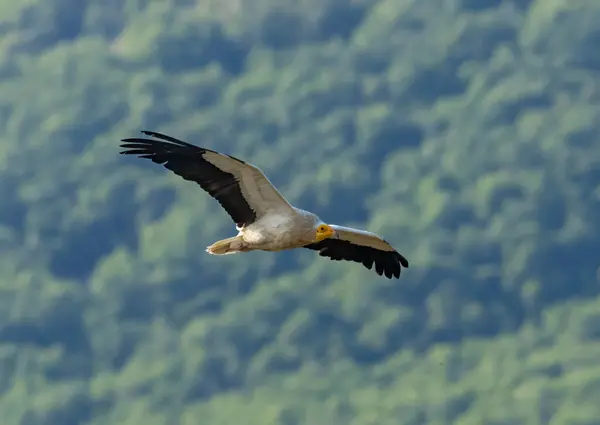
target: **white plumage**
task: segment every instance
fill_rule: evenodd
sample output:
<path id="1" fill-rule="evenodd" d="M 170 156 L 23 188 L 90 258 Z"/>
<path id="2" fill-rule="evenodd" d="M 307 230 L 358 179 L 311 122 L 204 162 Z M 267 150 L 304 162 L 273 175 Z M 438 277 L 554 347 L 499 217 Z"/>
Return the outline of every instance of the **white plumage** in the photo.
<path id="1" fill-rule="evenodd" d="M 370 232 L 324 223 L 317 215 L 291 206 L 259 168 L 232 156 L 198 147 L 166 135 L 149 131 L 143 131 L 149 138 L 123 138 L 121 146 L 126 149 L 120 153 L 150 159 L 189 181 L 194 181 L 219 202 L 236 224 L 238 235 L 215 243 L 207 248 L 207 252 L 216 255 L 225 255 L 255 250 L 278 251 L 302 247 L 319 251 L 320 255 L 335 260 L 345 260 L 359 262 L 370 269 L 374 266 L 379 275 L 399 278 L 402 267 L 408 268 L 408 261 L 380 236 Z"/>

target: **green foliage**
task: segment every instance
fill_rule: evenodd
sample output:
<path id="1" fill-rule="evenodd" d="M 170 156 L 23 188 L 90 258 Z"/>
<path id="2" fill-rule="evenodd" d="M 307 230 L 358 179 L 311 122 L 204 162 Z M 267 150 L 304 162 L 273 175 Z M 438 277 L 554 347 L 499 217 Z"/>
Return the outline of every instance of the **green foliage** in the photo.
<path id="1" fill-rule="evenodd" d="M 13 1 L 1 0 L 0 85 L 0 296 L 0 408 L 3 424 L 87 424 L 408 425 L 433 424 L 484 425 L 516 424 L 592 425 L 600 418 L 600 140 L 600 106 L 597 86 L 600 7 L 595 1 L 425 0 L 215 1 Z M 388 281 L 355 264 L 332 262 L 302 250 L 277 254 L 255 253 L 217 258 L 204 255 L 204 247 L 234 231 L 230 220 L 202 190 L 152 163 L 117 156 L 119 140 L 143 129 L 156 130 L 246 159 L 260 166 L 291 202 L 338 224 L 362 227 L 383 234 L 412 262 L 399 281 Z"/>

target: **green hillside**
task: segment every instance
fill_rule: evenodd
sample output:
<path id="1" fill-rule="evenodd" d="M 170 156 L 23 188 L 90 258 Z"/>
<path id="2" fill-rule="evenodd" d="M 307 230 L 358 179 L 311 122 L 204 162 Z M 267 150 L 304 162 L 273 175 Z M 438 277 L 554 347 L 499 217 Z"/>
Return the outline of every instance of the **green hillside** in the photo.
<path id="1" fill-rule="evenodd" d="M 600 423 L 600 51 L 600 3 L 594 0 L 122 0 L 118 1 L 0 0 L 0 424 L 11 425 L 594 425 Z M 262 168 L 290 202 L 337 224 L 367 229 L 385 236 L 412 264 L 399 280 L 387 280 L 355 263 L 329 261 L 308 250 L 213 257 L 203 251 L 212 242 L 236 234 L 234 225 L 221 207 L 198 187 L 147 161 L 118 155 L 120 138 L 138 136 L 141 129 L 158 131 L 248 160 Z"/>

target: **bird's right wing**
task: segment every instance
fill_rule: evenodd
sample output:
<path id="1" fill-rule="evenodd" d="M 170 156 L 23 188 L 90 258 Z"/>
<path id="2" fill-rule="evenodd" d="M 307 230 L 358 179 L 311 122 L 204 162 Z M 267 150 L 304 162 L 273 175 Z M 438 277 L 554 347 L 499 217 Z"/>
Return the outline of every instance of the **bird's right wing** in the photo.
<path id="1" fill-rule="evenodd" d="M 366 268 L 371 269 L 375 264 L 375 271 L 380 275 L 384 275 L 389 278 L 395 277 L 399 279 L 401 272 L 401 267 L 408 268 L 409 264 L 406 258 L 396 251 L 390 244 L 377 234 L 371 232 L 335 225 L 329 225 L 337 232 L 337 237 L 332 237 L 303 247 L 319 251 L 319 255 L 330 258 L 332 260 L 342 260 L 358 262 L 363 264 Z"/>
<path id="2" fill-rule="evenodd" d="M 294 209 L 272 184 L 260 169 L 237 158 L 193 145 L 163 134 L 150 131 L 141 132 L 154 138 L 123 138 L 121 147 L 127 149 L 119 153 L 127 155 L 136 155 L 162 165 L 186 180 L 197 182 L 207 193 L 217 200 L 239 227 L 250 224 L 266 214 L 277 212 L 290 212 Z"/>

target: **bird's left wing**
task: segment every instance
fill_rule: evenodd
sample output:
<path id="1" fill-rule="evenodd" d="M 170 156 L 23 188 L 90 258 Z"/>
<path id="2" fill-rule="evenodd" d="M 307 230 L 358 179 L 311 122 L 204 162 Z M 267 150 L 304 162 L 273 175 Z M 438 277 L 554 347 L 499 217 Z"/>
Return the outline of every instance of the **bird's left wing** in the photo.
<path id="1" fill-rule="evenodd" d="M 293 208 L 277 190 L 259 168 L 232 156 L 196 146 L 166 135 L 150 131 L 141 132 L 153 138 L 133 138 L 123 139 L 121 146 L 126 149 L 121 154 L 136 155 L 162 165 L 186 180 L 195 182 L 217 200 L 239 227 L 250 224 L 265 215 L 272 212 L 291 211 Z"/>
<path id="2" fill-rule="evenodd" d="M 385 274 L 386 278 L 400 277 L 402 267 L 408 268 L 409 264 L 406 258 L 399 253 L 386 241 L 377 234 L 366 231 L 335 225 L 330 226 L 336 231 L 337 236 L 304 246 L 306 248 L 319 251 L 319 255 L 330 258 L 332 260 L 344 260 L 362 263 L 366 268 L 371 269 L 375 264 L 375 271 L 380 275 Z"/>

